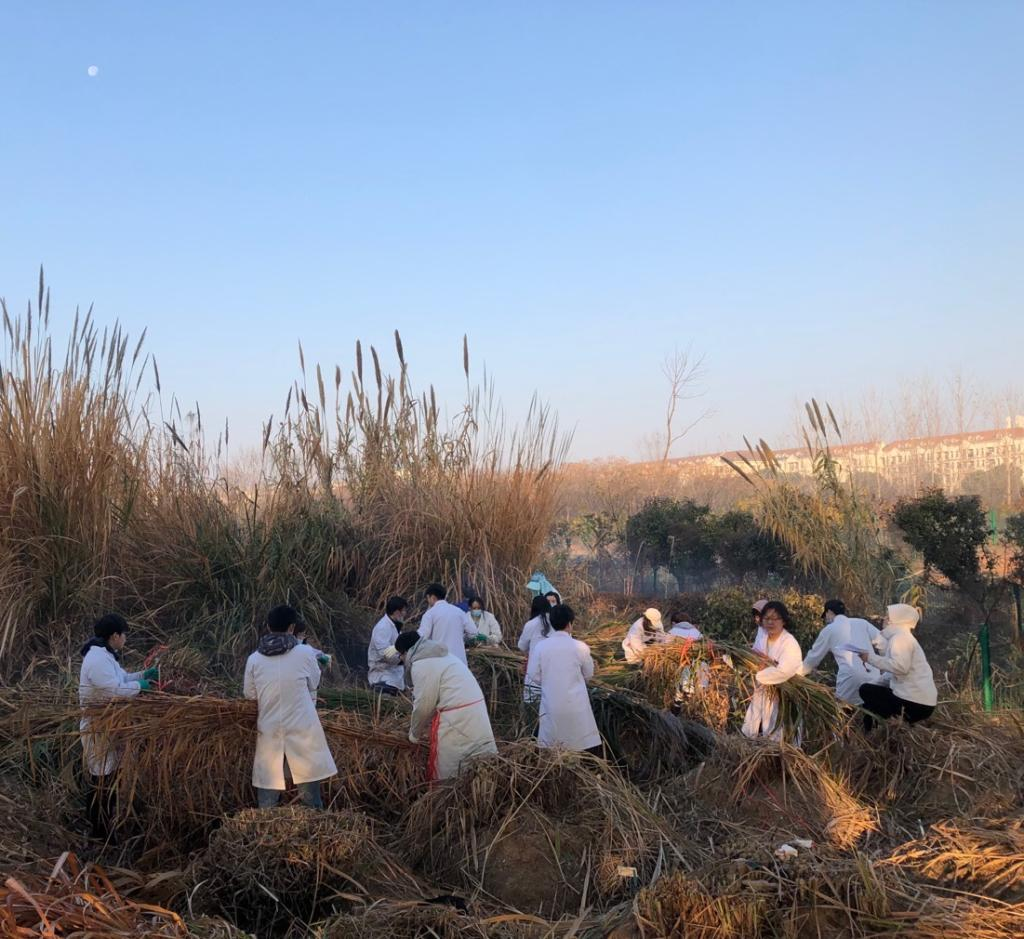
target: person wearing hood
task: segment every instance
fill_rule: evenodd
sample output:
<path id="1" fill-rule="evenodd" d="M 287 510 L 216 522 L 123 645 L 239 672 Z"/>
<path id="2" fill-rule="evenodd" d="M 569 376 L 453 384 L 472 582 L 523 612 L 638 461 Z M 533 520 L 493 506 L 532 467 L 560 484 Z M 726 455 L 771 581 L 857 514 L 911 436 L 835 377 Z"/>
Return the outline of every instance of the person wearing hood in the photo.
<path id="1" fill-rule="evenodd" d="M 414 698 L 409 737 L 412 742 L 429 742 L 428 780 L 432 782 L 456 776 L 465 761 L 478 756 L 497 753 L 497 749 L 483 694 L 477 681 L 465 662 L 454 655 L 441 643 L 421 637 L 417 631 L 407 631 L 398 637 L 394 646 L 402 657 L 411 680 Z"/>
<path id="2" fill-rule="evenodd" d="M 890 685 L 862 684 L 859 690 L 865 711 L 865 729 L 870 730 L 874 723 L 871 714 L 883 719 L 899 716 L 911 724 L 921 721 L 931 716 L 937 704 L 937 692 L 932 673 L 924 652 L 913 633 L 921 618 L 917 608 L 907 604 L 888 605 L 881 638 L 886 644 L 882 655 L 862 650 L 859 654 L 861 661 L 890 676 Z"/>
<path id="3" fill-rule="evenodd" d="M 837 665 L 835 692 L 838 700 L 856 707 L 861 705 L 860 687 L 864 684 L 882 685 L 884 681 L 878 669 L 861 661 L 850 648 L 855 646 L 868 651 L 880 635 L 879 630 L 866 619 L 848 617 L 845 605 L 842 600 L 832 599 L 825 603 L 822 616 L 825 625 L 818 635 L 812 647 L 805 657 L 798 674 L 805 676 L 818 667 L 827 654 L 831 653 Z"/>
<path id="4" fill-rule="evenodd" d="M 435 583 L 428 586 L 426 593 L 428 609 L 422 616 L 417 631 L 421 638 L 428 639 L 441 643 L 447 648 L 448 652 L 466 664 L 465 639 L 476 638 L 478 633 L 469 615 L 464 611 L 446 601 L 447 590 L 443 585 Z"/>
<path id="5" fill-rule="evenodd" d="M 632 624 L 623 640 L 622 645 L 627 663 L 634 664 L 641 663 L 646 646 L 667 641 L 660 611 L 654 608 L 648 608 L 641 617 Z"/>
<path id="6" fill-rule="evenodd" d="M 396 695 L 405 690 L 404 668 L 394 647 L 407 613 L 408 603 L 403 597 L 393 596 L 386 601 L 385 614 L 373 627 L 367 654 L 368 666 L 368 683 L 372 689 L 388 695 Z"/>
<path id="7" fill-rule="evenodd" d="M 781 684 L 798 673 L 802 660 L 801 650 L 798 642 L 789 630 L 792 624 L 791 616 L 786 606 L 780 601 L 770 601 L 765 603 L 760 612 L 761 623 L 752 649 L 770 660 L 772 664 L 759 670 L 755 675 L 756 687 L 745 716 L 741 731 L 746 737 L 767 737 L 781 742 L 783 735 L 783 728 L 779 726 L 778 716 L 779 706 L 778 697 L 769 690 L 771 686 Z"/>
<path id="8" fill-rule="evenodd" d="M 560 604 L 552 608 L 550 615 L 551 634 L 538 644 L 529 660 L 528 685 L 540 689 L 540 717 L 538 735 L 538 746 L 590 752 L 602 756 L 602 743 L 590 700 L 586 682 L 594 676 L 594 665 L 589 645 L 572 637 L 572 624 L 575 618 L 574 612 L 568 605 Z"/>
<path id="9" fill-rule="evenodd" d="M 118 698 L 129 698 L 151 689 L 158 673 L 155 666 L 139 672 L 127 673 L 119 663 L 126 644 L 128 626 L 124 618 L 117 613 L 108 613 L 94 623 L 94 636 L 80 649 L 83 657 L 79 680 L 79 705 L 84 708 L 106 704 Z M 87 815 L 92 836 L 102 840 L 110 835 L 111 823 L 116 813 L 116 787 L 112 777 L 120 762 L 122 751 L 107 736 L 90 732 L 90 719 L 83 715 L 80 720 L 80 730 L 85 768 L 88 777 L 86 788 Z"/>
<path id="10" fill-rule="evenodd" d="M 260 641 L 257 649 L 247 660 L 244 678 L 244 697 L 258 701 L 257 739 L 252 778 L 260 808 L 270 808 L 278 803 L 282 792 L 286 789 L 285 768 L 286 763 L 303 804 L 315 808 L 323 808 L 321 782 L 337 774 L 337 769 L 327 743 L 316 709 L 316 693 L 321 677 L 318 662 L 299 642 L 294 633 L 300 617 L 291 606 L 281 605 L 272 609 L 267 617 L 268 632 Z"/>
<path id="11" fill-rule="evenodd" d="M 502 642 L 502 634 L 501 627 L 495 616 L 486 609 L 483 598 L 477 595 L 470 599 L 468 612 L 472 623 L 477 632 L 476 640 L 491 646 L 500 646 Z"/>

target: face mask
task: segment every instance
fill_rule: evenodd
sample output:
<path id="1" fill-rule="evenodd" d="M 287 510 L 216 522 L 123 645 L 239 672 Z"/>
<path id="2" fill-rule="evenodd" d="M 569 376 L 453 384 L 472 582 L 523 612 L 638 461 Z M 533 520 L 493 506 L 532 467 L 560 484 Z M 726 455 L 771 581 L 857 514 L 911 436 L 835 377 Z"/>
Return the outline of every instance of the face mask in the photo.
<path id="1" fill-rule="evenodd" d="M 404 616 L 396 614 L 390 616 L 394 624 L 401 626 L 404 622 Z"/>
<path id="2" fill-rule="evenodd" d="M 471 614 L 474 619 L 479 619 L 482 615 L 482 610 L 471 610 Z"/>

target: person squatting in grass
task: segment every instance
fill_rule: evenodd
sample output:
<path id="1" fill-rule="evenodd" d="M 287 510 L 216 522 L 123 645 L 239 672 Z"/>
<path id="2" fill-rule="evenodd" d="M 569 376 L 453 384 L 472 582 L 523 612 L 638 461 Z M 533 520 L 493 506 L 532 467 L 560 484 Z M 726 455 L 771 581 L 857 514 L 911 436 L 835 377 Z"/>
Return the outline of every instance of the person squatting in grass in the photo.
<path id="1" fill-rule="evenodd" d="M 667 637 L 664 630 L 661 612 L 654 608 L 648 608 L 641 617 L 634 622 L 629 629 L 622 643 L 626 662 L 632 664 L 638 664 L 642 661 L 645 648 L 651 644 L 667 642 Z"/>
<path id="2" fill-rule="evenodd" d="M 261 638 L 257 649 L 247 660 L 244 678 L 244 697 L 258 701 L 257 738 L 252 778 L 260 808 L 270 808 L 277 804 L 286 787 L 285 774 L 286 763 L 303 803 L 314 808 L 323 808 L 321 782 L 337 774 L 337 768 L 327 744 L 315 704 L 321 674 L 316 658 L 294 635 L 299 616 L 291 606 L 283 605 L 272 608 L 267 619 L 269 632 Z"/>
<path id="3" fill-rule="evenodd" d="M 413 711 L 410 723 L 409 739 L 414 742 L 429 742 L 428 779 L 432 782 L 457 775 L 465 761 L 478 756 L 497 753 L 497 749 L 484 697 L 477 680 L 465 662 L 451 653 L 442 643 L 422 637 L 416 630 L 399 634 L 394 647 L 403 660 L 413 691 Z"/>
<path id="4" fill-rule="evenodd" d="M 93 637 L 86 642 L 81 651 L 83 659 L 80 671 L 78 695 L 80 707 L 90 707 L 105 704 L 120 697 L 132 697 L 151 689 L 158 673 L 156 666 L 134 673 L 126 673 L 119 662 L 126 644 L 128 627 L 124 618 L 116 613 L 108 613 L 95 622 Z M 86 774 L 86 812 L 92 838 L 106 840 L 112 835 L 112 824 L 117 815 L 116 790 L 113 775 L 121 761 L 122 753 L 117 744 L 106 735 L 90 732 L 90 719 L 84 715 L 79 722 Z"/>
<path id="5" fill-rule="evenodd" d="M 932 715 L 937 704 L 937 692 L 931 668 L 920 645 L 913 633 L 919 623 L 920 615 L 916 608 L 907 604 L 888 605 L 881 637 L 886 646 L 881 654 L 864 651 L 859 653 L 860 660 L 889 676 L 889 685 L 861 684 L 859 691 L 866 712 L 864 721 L 865 729 L 870 731 L 874 724 L 873 715 L 882 719 L 899 716 L 911 724 L 924 720 Z"/>
<path id="6" fill-rule="evenodd" d="M 395 649 L 395 644 L 407 615 L 408 603 L 404 597 L 392 596 L 386 601 L 385 614 L 373 627 L 367 654 L 368 666 L 368 683 L 372 689 L 381 693 L 393 696 L 405 690 L 404 668 L 399 655 Z"/>
<path id="7" fill-rule="evenodd" d="M 526 685 L 540 690 L 540 715 L 538 737 L 538 746 L 588 752 L 598 756 L 603 756 L 603 749 L 586 682 L 594 676 L 594 665 L 589 646 L 571 635 L 575 614 L 571 607 L 560 603 L 551 609 L 549 616 L 551 629 L 550 635 L 537 644 L 530 655 Z"/>

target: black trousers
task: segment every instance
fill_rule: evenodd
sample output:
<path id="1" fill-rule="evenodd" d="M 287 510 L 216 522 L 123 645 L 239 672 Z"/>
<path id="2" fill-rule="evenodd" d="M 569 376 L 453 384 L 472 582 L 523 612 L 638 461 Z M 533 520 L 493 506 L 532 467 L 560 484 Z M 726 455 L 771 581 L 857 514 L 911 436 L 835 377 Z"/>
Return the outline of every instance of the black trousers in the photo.
<path id="1" fill-rule="evenodd" d="M 117 795 L 115 782 L 112 776 L 104 777 L 87 774 L 85 782 L 86 790 L 86 816 L 90 826 L 90 833 L 92 838 L 103 841 L 109 840 L 113 832 L 114 823 L 117 813 Z"/>
<path id="2" fill-rule="evenodd" d="M 921 721 L 931 716 L 936 707 L 906 700 L 896 696 L 888 686 L 869 684 L 861 684 L 859 691 L 865 709 L 870 714 L 865 714 L 864 725 L 866 730 L 871 730 L 874 725 L 873 715 L 883 719 L 899 716 L 911 724 Z"/>

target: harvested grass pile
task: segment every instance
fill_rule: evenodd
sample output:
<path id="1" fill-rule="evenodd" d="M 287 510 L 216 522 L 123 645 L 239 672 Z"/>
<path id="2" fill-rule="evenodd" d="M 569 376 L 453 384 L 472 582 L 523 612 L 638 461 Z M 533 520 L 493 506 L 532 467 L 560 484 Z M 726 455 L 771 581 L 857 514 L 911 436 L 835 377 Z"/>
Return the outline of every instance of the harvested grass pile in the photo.
<path id="1" fill-rule="evenodd" d="M 99 868 L 88 866 L 81 868 L 73 855 L 64 855 L 48 876 L 38 874 L 21 877 L 8 876 L 0 890 L 0 933 L 12 937 L 41 937 L 79 936 L 98 939 L 189 939 L 189 933 L 182 919 L 171 910 L 126 898 L 112 880 Z"/>
<path id="2" fill-rule="evenodd" d="M 709 761 L 694 775 L 693 786 L 696 797 L 714 811 L 745 823 L 754 823 L 759 831 L 779 831 L 829 842 L 843 848 L 853 847 L 864 834 L 877 828 L 877 821 L 873 812 L 855 797 L 842 779 L 833 775 L 798 748 L 765 740 L 751 740 L 741 737 L 723 738 Z"/>
<path id="3" fill-rule="evenodd" d="M 298 919 L 306 922 L 338 905 L 347 906 L 369 902 L 376 897 L 419 895 L 417 880 L 390 857 L 376 842 L 373 823 L 367 816 L 351 811 L 318 811 L 295 805 L 264 810 L 246 809 L 228 818 L 213 832 L 201 869 L 201 900 L 208 905 L 213 900 L 235 920 L 262 933 L 273 924 Z"/>
<path id="4" fill-rule="evenodd" d="M 472 916 L 443 904 L 412 901 L 382 901 L 357 914 L 342 914 L 322 924 L 315 934 L 317 939 L 376 939 L 385 935 L 391 939 L 549 939 L 556 936 L 568 936 L 572 924 L 549 923 L 537 917 L 505 913 L 491 916 Z"/>
<path id="5" fill-rule="evenodd" d="M 583 904 L 607 902 L 632 892 L 634 881 L 648 882 L 668 845 L 665 830 L 640 792 L 611 767 L 589 755 L 545 750 L 525 741 L 504 746 L 499 755 L 473 761 L 459 777 L 436 786 L 413 804 L 402 823 L 402 847 L 405 858 L 429 875 L 458 889 L 480 890 L 526 914 L 556 915 L 573 912 Z M 636 878 L 622 876 L 620 868 L 635 868 Z"/>
<path id="6" fill-rule="evenodd" d="M 123 753 L 115 778 L 122 812 L 140 814 L 146 844 L 189 846 L 221 816 L 252 804 L 251 771 L 256 739 L 256 703 L 251 701 L 151 694 L 89 711 L 92 727 L 116 743 Z M 344 711 L 321 712 L 322 725 L 340 773 L 328 785 L 329 797 L 337 804 L 363 808 L 386 817 L 397 817 L 409 794 L 421 784 L 425 767 L 424 749 L 408 741 L 404 726 L 385 718 L 375 719 Z M 20 739 L 22 747 L 39 740 L 61 739 L 64 764 L 75 765 L 80 759 L 77 725 L 79 708 L 34 706 L 28 702 L 0 723 L 0 736 Z"/>
<path id="7" fill-rule="evenodd" d="M 930 880 L 969 889 L 988 896 L 1024 901 L 1024 815 L 1007 819 L 977 819 L 949 820 L 932 825 L 925 837 L 901 845 L 882 863 L 905 871 L 910 870 Z"/>
<path id="8" fill-rule="evenodd" d="M 913 726 L 894 721 L 878 727 L 869 735 L 854 734 L 840 746 L 830 748 L 828 757 L 833 769 L 849 780 L 854 791 L 881 804 L 894 822 L 916 828 L 919 820 L 927 824 L 950 817 L 1011 814 L 1019 809 L 1024 791 L 1024 731 L 1019 718 L 1010 712 L 994 717 L 975 712 L 961 713 L 941 707 L 933 719 Z"/>
<path id="9" fill-rule="evenodd" d="M 616 936 L 650 939 L 672 936 L 698 937 L 702 939 L 749 939 L 766 936 L 806 939 L 833 937 L 852 939 L 896 935 L 910 939 L 1019 939 L 1024 918 L 1024 906 L 930 892 L 903 879 L 891 871 L 878 870 L 865 857 L 816 859 L 809 855 L 805 860 L 746 871 L 722 866 L 688 875 L 677 873 L 665 877 L 636 897 L 629 919 L 617 931 Z"/>

